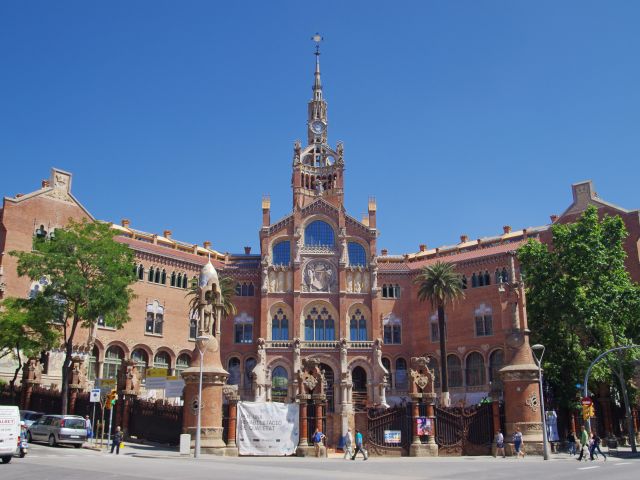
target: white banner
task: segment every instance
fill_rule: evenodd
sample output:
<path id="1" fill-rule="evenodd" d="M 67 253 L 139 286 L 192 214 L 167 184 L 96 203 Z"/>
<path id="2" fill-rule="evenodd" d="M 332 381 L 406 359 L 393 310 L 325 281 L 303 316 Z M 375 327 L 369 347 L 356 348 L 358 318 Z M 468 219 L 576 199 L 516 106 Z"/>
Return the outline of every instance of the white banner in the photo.
<path id="1" fill-rule="evenodd" d="M 273 402 L 238 402 L 237 415 L 237 444 L 241 455 L 281 456 L 294 454 L 299 441 L 298 425 L 299 421 L 299 405 L 295 403 L 288 404 Z"/>

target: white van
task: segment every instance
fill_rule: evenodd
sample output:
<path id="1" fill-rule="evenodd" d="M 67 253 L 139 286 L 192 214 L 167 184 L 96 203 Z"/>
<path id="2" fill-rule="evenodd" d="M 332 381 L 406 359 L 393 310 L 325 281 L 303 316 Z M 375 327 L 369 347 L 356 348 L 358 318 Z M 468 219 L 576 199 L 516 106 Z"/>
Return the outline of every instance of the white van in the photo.
<path id="1" fill-rule="evenodd" d="M 17 453 L 20 440 L 20 417 L 19 408 L 16 406 L 0 406 L 0 457 L 3 463 L 8 463 L 12 460 L 13 455 Z"/>

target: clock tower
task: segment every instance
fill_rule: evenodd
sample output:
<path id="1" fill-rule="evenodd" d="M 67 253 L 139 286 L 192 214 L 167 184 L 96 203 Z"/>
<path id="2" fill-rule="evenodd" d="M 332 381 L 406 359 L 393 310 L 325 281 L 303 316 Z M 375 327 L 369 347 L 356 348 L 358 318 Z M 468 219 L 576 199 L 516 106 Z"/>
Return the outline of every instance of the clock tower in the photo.
<path id="1" fill-rule="evenodd" d="M 304 208 L 320 197 L 341 210 L 343 207 L 343 190 L 344 180 L 343 145 L 339 142 L 334 150 L 328 144 L 328 133 L 327 104 L 323 97 L 323 91 L 320 70 L 320 54 L 319 43 L 322 37 L 316 36 L 315 69 L 312 99 L 308 102 L 307 137 L 307 145 L 303 148 L 300 141 L 295 141 L 294 150 L 292 185 L 294 210 Z"/>

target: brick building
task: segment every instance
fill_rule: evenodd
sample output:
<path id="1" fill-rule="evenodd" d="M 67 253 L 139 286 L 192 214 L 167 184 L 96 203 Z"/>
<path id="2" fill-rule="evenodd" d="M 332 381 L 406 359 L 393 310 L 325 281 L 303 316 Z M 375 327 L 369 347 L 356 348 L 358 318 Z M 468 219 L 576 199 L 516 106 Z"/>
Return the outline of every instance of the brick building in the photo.
<path id="1" fill-rule="evenodd" d="M 508 341 L 520 317 L 526 319 L 525 302 L 514 303 L 506 287 L 519 278 L 519 267 L 512 253 L 529 238 L 550 239 L 549 225 L 513 231 L 508 225 L 495 237 L 472 239 L 463 234 L 457 244 L 431 249 L 421 244 L 418 252 L 401 255 L 378 254 L 375 199 L 368 199 L 368 215 L 359 220 L 346 213 L 343 144 L 332 147 L 328 141 L 327 103 L 323 97 L 319 59 L 317 55 L 312 98 L 308 103 L 307 145 L 295 142 L 292 167 L 292 213 L 272 222 L 269 198 L 263 198 L 259 254 L 223 254 L 213 249 L 208 241 L 201 246 L 175 240 L 168 229 L 160 235 L 135 230 L 127 219 L 113 225 L 119 240 L 135 250 L 136 298 L 130 305 L 131 321 L 118 331 L 100 322 L 92 332 L 79 333 L 76 351 L 84 356 L 89 378 L 114 378 L 123 360 L 131 358 L 141 366 L 165 367 L 170 375 L 188 367 L 194 347 L 195 320 L 190 317 L 186 292 L 209 257 L 218 271 L 235 279 L 237 316 L 223 320 L 221 349 L 223 364 L 230 374 L 229 383 L 237 384 L 243 399 L 294 402 L 297 376 L 303 358 L 311 355 L 321 360 L 327 383 L 328 400 L 327 433 L 333 444 L 347 423 L 353 422 L 354 413 L 368 406 L 398 403 L 407 397 L 410 357 L 428 355 L 438 376 L 439 336 L 436 311 L 417 300 L 414 278 L 422 267 L 440 260 L 454 263 L 464 282 L 465 298 L 447 310 L 448 342 L 447 362 L 452 403 L 475 404 L 501 385 L 497 373 L 514 355 Z M 52 235 L 70 219 L 94 218 L 71 193 L 72 174 L 53 168 L 50 180 L 34 193 L 5 197 L 0 215 L 0 299 L 12 296 L 24 297 L 44 286 L 46 279 L 35 283 L 16 276 L 15 259 L 7 254 L 12 250 L 30 250 L 34 236 Z M 628 267 L 636 281 L 640 280 L 639 244 L 640 224 L 638 211 L 628 211 L 599 199 L 589 181 L 573 185 L 573 203 L 561 216 L 552 216 L 551 222 L 571 222 L 591 203 L 607 213 L 621 215 L 630 233 L 627 243 Z M 48 354 L 45 383 L 59 383 L 61 354 L 55 351 Z M 6 360 L 0 366 L 1 375 L 12 375 L 14 366 Z"/>

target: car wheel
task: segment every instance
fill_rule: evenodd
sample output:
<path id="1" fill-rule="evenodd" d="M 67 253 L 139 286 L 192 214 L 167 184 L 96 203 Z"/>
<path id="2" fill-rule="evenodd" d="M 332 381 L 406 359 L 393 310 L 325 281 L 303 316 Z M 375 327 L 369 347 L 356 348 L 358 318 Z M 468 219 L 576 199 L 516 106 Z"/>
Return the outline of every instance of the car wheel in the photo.
<path id="1" fill-rule="evenodd" d="M 51 434 L 48 439 L 48 445 L 51 447 L 55 447 L 57 444 L 56 440 L 53 434 Z"/>
<path id="2" fill-rule="evenodd" d="M 33 441 L 32 437 L 31 432 L 27 432 L 27 439 L 28 443 L 32 443 Z"/>
<path id="3" fill-rule="evenodd" d="M 2 457 L 2 463 L 6 463 L 5 464 L 10 462 L 12 458 L 11 456 L 6 456 Z"/>

